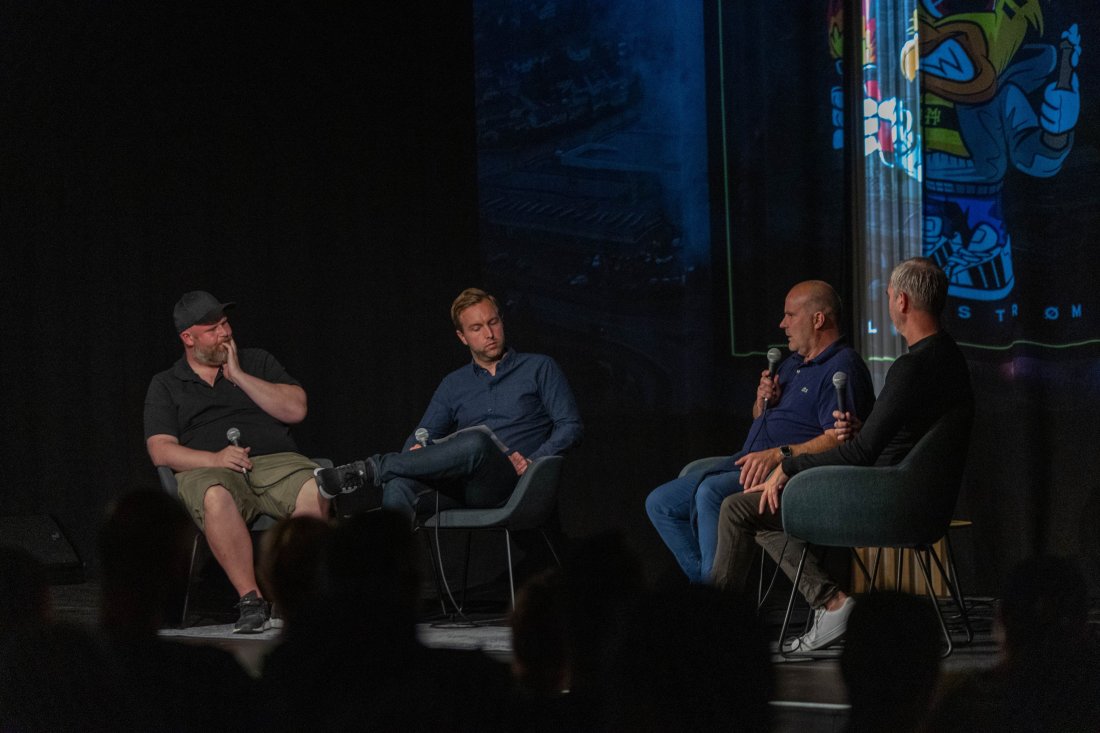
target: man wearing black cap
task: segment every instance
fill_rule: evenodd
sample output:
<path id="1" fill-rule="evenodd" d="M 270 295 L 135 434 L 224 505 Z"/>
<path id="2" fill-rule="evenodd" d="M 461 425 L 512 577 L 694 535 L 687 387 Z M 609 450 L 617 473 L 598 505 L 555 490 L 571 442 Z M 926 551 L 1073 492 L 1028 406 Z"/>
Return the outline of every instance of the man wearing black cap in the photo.
<path id="1" fill-rule="evenodd" d="M 240 633 L 256 633 L 267 627 L 268 609 L 256 582 L 248 523 L 261 513 L 276 517 L 295 515 L 328 516 L 329 504 L 319 493 L 312 474 L 317 465 L 299 454 L 288 427 L 303 420 L 307 412 L 306 392 L 271 355 L 260 349 L 238 349 L 225 311 L 235 304 L 222 302 L 204 291 L 192 291 L 181 297 L 174 310 L 175 328 L 184 347 L 184 355 L 173 367 L 154 376 L 145 398 L 144 417 L 147 450 L 155 466 L 169 466 L 176 474 L 180 499 L 207 538 L 208 544 L 240 596 L 240 616 L 234 630 Z"/>

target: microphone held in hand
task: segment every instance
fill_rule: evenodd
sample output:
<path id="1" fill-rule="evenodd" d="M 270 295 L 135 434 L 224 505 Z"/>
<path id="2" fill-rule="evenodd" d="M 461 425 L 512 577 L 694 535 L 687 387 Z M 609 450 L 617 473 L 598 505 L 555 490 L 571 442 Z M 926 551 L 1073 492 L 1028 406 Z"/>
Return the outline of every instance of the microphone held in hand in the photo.
<path id="1" fill-rule="evenodd" d="M 235 427 L 232 427 L 227 430 L 226 435 L 227 441 L 236 447 L 240 448 L 240 438 L 241 434 L 239 429 Z M 248 469 L 242 469 L 242 472 L 247 481 L 249 478 L 249 474 Z"/>
<path id="2" fill-rule="evenodd" d="M 842 413 L 846 412 L 846 389 L 848 378 L 845 372 L 839 371 L 833 375 L 832 382 L 836 391 L 837 405 L 838 411 Z"/>
<path id="3" fill-rule="evenodd" d="M 777 372 L 778 366 L 782 358 L 782 352 L 777 348 L 773 347 L 767 351 L 768 369 L 768 375 L 769 379 L 774 378 Z M 763 404 L 765 411 L 768 407 L 768 400 L 766 398 Z"/>
<path id="4" fill-rule="evenodd" d="M 415 429 L 414 436 L 417 443 L 422 447 L 426 447 L 429 443 L 429 431 L 422 427 Z"/>
<path id="5" fill-rule="evenodd" d="M 779 364 L 782 358 L 782 354 L 779 349 L 773 347 L 767 351 L 768 369 L 768 376 L 773 377 L 776 375 Z"/>

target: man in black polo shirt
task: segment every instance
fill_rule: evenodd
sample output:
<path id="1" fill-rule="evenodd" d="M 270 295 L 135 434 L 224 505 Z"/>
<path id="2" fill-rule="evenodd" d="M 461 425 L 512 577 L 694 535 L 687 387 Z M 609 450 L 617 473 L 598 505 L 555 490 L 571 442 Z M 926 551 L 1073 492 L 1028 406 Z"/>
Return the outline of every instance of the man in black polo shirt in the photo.
<path id="1" fill-rule="evenodd" d="M 144 414 L 146 446 L 154 465 L 170 467 L 176 474 L 180 499 L 205 535 L 212 552 L 238 592 L 240 613 L 235 632 L 256 633 L 267 627 L 268 609 L 256 582 L 248 523 L 261 513 L 280 518 L 288 515 L 328 517 L 329 503 L 319 493 L 312 474 L 317 465 L 298 453 L 288 427 L 304 420 L 307 410 L 306 392 L 271 355 L 260 349 L 237 349 L 225 310 L 235 304 L 222 303 L 207 292 L 195 291 L 185 294 L 173 309 L 175 326 L 185 353 L 173 367 L 154 376 L 145 399 Z"/>

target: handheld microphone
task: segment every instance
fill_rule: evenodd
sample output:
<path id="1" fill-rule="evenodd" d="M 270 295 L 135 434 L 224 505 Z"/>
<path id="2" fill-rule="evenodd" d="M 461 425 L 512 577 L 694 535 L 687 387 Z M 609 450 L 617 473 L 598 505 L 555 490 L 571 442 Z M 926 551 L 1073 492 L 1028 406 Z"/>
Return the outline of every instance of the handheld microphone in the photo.
<path id="1" fill-rule="evenodd" d="M 846 373 L 842 371 L 837 371 L 832 378 L 832 382 L 836 392 L 838 410 L 842 413 L 846 412 L 846 389 L 848 378 Z"/>
<path id="2" fill-rule="evenodd" d="M 426 447 L 429 442 L 429 431 L 422 427 L 415 429 L 414 438 L 421 447 Z"/>
<path id="3" fill-rule="evenodd" d="M 782 354 L 779 349 L 773 347 L 767 351 L 768 369 L 768 374 L 769 378 L 774 377 L 777 372 L 778 366 L 782 358 Z"/>
<path id="4" fill-rule="evenodd" d="M 773 378 L 777 372 L 778 366 L 782 358 L 782 352 L 777 348 L 773 347 L 767 351 L 768 369 L 768 375 L 769 379 Z M 763 405 L 765 411 L 768 406 L 768 400 L 765 398 Z"/>
<path id="5" fill-rule="evenodd" d="M 235 427 L 232 427 L 227 430 L 226 435 L 227 441 L 236 447 L 240 448 L 240 438 L 241 434 L 239 429 Z M 242 472 L 247 481 L 249 479 L 249 473 L 248 469 L 242 469 Z"/>

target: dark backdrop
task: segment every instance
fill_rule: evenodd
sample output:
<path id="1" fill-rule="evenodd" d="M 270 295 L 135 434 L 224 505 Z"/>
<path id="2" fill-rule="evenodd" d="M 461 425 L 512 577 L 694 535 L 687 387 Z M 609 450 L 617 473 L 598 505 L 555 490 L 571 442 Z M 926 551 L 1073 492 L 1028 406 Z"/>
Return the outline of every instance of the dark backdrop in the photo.
<path id="1" fill-rule="evenodd" d="M 53 514 L 94 570 L 93 535 L 109 501 L 131 487 L 156 485 L 142 440 L 141 407 L 149 377 L 177 359 L 181 348 L 171 326 L 171 307 L 182 291 L 200 288 L 240 303 L 233 320 L 239 343 L 267 347 L 307 386 L 311 415 L 296 431 L 302 451 L 343 461 L 401 445 L 441 376 L 467 358 L 448 325 L 447 308 L 455 292 L 482 281 L 478 246 L 470 8 L 464 2 L 321 7 L 300 3 L 257 9 L 195 4 L 0 2 L 0 291 L 4 349 L 1 367 L 4 468 L 0 515 Z M 1074 401 L 1072 385 L 1084 374 L 1094 384 L 1097 362 L 1091 354 L 1040 389 L 1014 394 L 1002 363 L 974 361 L 980 401 L 977 440 L 961 508 L 984 522 L 960 553 L 972 590 L 994 592 L 1009 561 L 1040 548 L 1097 558 L 1096 403 L 1092 390 Z M 728 452 L 743 439 L 760 359 L 729 359 L 729 343 L 713 343 L 712 406 L 683 413 L 643 407 L 631 411 L 607 397 L 607 378 L 576 337 L 564 343 L 520 314 L 506 314 L 509 340 L 518 348 L 560 354 L 587 423 L 587 440 L 567 461 L 561 513 L 565 532 L 573 537 L 618 527 L 641 552 L 651 578 L 675 576 L 671 561 L 644 517 L 643 495 L 691 458 Z M 783 293 L 761 293 L 760 318 L 777 324 Z M 702 305 L 696 318 L 725 333 L 724 308 Z M 1036 366 L 1023 354 L 1012 373 L 1026 373 Z"/>
<path id="2" fill-rule="evenodd" d="M 203 288 L 239 303 L 233 320 L 240 344 L 267 347 L 308 388 L 311 416 L 295 431 L 304 452 L 345 459 L 402 442 L 445 368 L 463 355 L 448 327 L 447 308 L 455 292 L 477 280 L 469 108 L 471 57 L 468 12 L 452 4 L 317 9 L 304 3 L 249 9 L 224 4 L 5 3 L 0 19 L 0 106 L 3 110 L 2 184 L 4 357 L 2 363 L 5 485 L 0 514 L 53 513 L 88 561 L 95 527 L 109 499 L 134 486 L 156 484 L 142 439 L 142 402 L 150 376 L 175 361 L 181 350 L 171 324 L 171 308 L 182 291 Z"/>
<path id="3" fill-rule="evenodd" d="M 53 514 L 94 572 L 94 533 L 111 499 L 135 486 L 156 486 L 142 435 L 142 402 L 150 376 L 178 359 L 180 345 L 171 325 L 171 308 L 182 291 L 202 288 L 239 303 L 233 317 L 237 341 L 271 350 L 308 389 L 311 414 L 295 431 L 302 451 L 346 461 L 377 450 L 397 449 L 420 415 L 440 377 L 467 358 L 448 324 L 448 303 L 461 288 L 479 283 L 474 142 L 471 17 L 466 3 L 412 3 L 320 8 L 302 2 L 260 9 L 198 4 L 8 2 L 0 6 L 0 104 L 3 132 L 0 162 L 4 355 L 2 363 L 4 483 L 0 515 Z M 566 361 L 590 435 L 568 463 L 562 513 L 566 534 L 578 536 L 613 527 L 625 529 L 658 575 L 671 567 L 645 519 L 640 497 L 662 476 L 697 454 L 720 453 L 749 421 L 730 426 L 724 408 L 707 415 L 604 414 L 601 375 L 579 359 Z M 509 339 L 516 347 L 556 352 L 552 337 L 529 332 L 519 316 L 509 319 Z"/>

